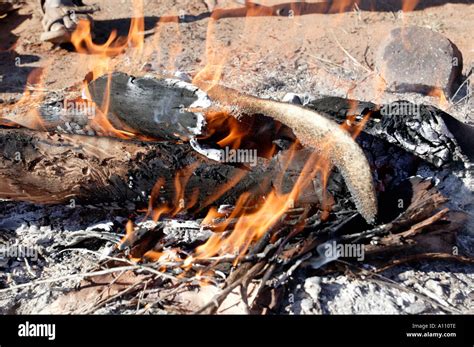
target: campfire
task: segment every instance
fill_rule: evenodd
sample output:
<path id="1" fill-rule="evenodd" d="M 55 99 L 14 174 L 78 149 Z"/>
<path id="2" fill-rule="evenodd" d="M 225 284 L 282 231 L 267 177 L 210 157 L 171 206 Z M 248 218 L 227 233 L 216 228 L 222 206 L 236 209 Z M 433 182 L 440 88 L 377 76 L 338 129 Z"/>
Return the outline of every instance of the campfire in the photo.
<path id="1" fill-rule="evenodd" d="M 301 18 L 310 13 L 331 13 L 337 23 L 348 10 L 364 16 L 364 1 L 344 1 L 274 5 L 247 3 L 239 7 L 211 9 L 206 19 L 205 51 L 200 68 L 183 72 L 175 65 L 183 50 L 180 31 L 182 26 L 203 18 L 181 13 L 161 16 L 153 29 L 148 28 L 144 1 L 134 0 L 127 35 L 114 31 L 97 40 L 89 21 L 80 21 L 71 38 L 71 47 L 59 48 L 77 56 L 76 65 L 67 68 L 86 71 L 58 94 L 44 82 L 52 79 L 47 66 L 57 63 L 54 58 L 30 72 L 22 98 L 2 105 L 0 136 L 0 197 L 13 214 L 22 209 L 40 208 L 48 214 L 48 220 L 56 223 L 56 217 L 84 220 L 99 213 L 103 223 L 80 231 L 59 228 L 53 240 L 62 235 L 62 243 L 53 244 L 39 256 L 43 261 L 60 263 L 76 256 L 87 260 L 87 269 L 61 276 L 39 277 L 18 283 L 2 280 L 0 292 L 4 294 L 62 281 L 73 281 L 75 286 L 43 308 L 43 312 L 94 313 L 123 299 L 139 313 L 224 313 L 233 312 L 259 314 L 280 313 L 293 304 L 291 290 L 301 278 L 329 276 L 336 273 L 351 273 L 362 278 L 378 278 L 386 270 L 419 262 L 444 262 L 448 264 L 473 264 L 470 252 L 460 249 L 458 239 L 472 218 L 472 127 L 449 113 L 452 101 L 467 84 L 449 76 L 450 83 L 457 84 L 453 91 L 440 85 L 423 84 L 423 103 L 396 93 L 397 99 L 389 100 L 384 93 L 391 88 L 422 88 L 405 81 L 392 83 L 391 65 L 376 69 L 354 58 L 335 37 L 336 47 L 357 71 L 366 75 L 367 98 L 349 90 L 345 97 L 292 93 L 280 99 L 225 83 L 240 73 L 232 50 L 223 38 L 220 22 L 244 16 L 243 35 L 252 42 L 261 27 L 256 21 L 277 17 Z M 440 312 L 460 312 L 455 306 L 419 293 Z M 319 58 L 325 69 L 348 70 L 345 66 Z M 413 11 L 417 2 L 404 0 L 401 13 Z M 243 66 L 257 64 L 248 51 L 248 61 L 238 63 Z M 160 42 L 170 35 L 177 37 L 174 41 Z M 91 306 L 79 304 L 90 299 Z"/>

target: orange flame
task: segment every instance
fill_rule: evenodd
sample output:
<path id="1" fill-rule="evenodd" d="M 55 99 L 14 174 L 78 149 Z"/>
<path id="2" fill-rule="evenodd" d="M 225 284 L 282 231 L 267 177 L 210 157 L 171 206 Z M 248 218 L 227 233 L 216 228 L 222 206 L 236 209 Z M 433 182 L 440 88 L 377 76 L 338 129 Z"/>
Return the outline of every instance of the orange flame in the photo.
<path id="1" fill-rule="evenodd" d="M 405 12 L 409 12 L 414 11 L 419 2 L 419 0 L 403 0 L 402 5 L 402 11 Z"/>
<path id="2" fill-rule="evenodd" d="M 112 31 L 106 42 L 102 44 L 98 44 L 93 41 L 93 36 L 91 30 L 91 23 L 86 20 L 79 21 L 76 30 L 72 33 L 71 41 L 74 46 L 76 51 L 84 56 L 85 62 L 91 72 L 91 79 L 95 79 L 103 75 L 107 74 L 107 81 L 102 104 L 96 107 L 96 114 L 92 119 L 91 125 L 104 134 L 126 139 L 137 137 L 134 133 L 129 131 L 116 129 L 108 118 L 110 108 L 111 74 L 116 69 L 116 65 L 122 61 L 112 59 L 127 52 L 127 56 L 131 56 L 131 63 L 138 64 L 143 54 L 144 44 L 144 29 L 143 0 L 133 0 L 133 16 L 127 37 L 118 37 L 116 30 Z M 84 91 L 89 100 L 91 99 L 86 80 L 84 83 Z"/>
<path id="3" fill-rule="evenodd" d="M 129 32 L 126 38 L 118 37 L 116 30 L 113 30 L 105 43 L 101 44 L 94 43 L 91 28 L 91 23 L 86 20 L 80 20 L 76 28 L 71 37 L 71 42 L 74 46 L 76 51 L 82 54 L 96 56 L 88 64 L 92 73 L 92 78 L 94 79 L 100 76 L 113 71 L 112 58 L 125 53 L 128 48 L 132 48 L 132 62 L 138 63 L 143 53 L 144 41 L 144 28 L 143 5 L 143 0 L 133 0 L 133 10 L 134 16 L 131 20 Z"/>
<path id="4" fill-rule="evenodd" d="M 325 189 L 332 166 L 325 154 L 325 148 L 310 156 L 298 178 L 289 192 L 283 192 L 282 185 L 285 173 L 291 166 L 293 157 L 297 150 L 296 144 L 285 155 L 284 167 L 279 177 L 273 178 L 274 187 L 264 198 L 255 196 L 250 192 L 243 193 L 238 199 L 233 210 L 229 216 L 222 216 L 212 204 L 242 179 L 246 173 L 243 169 L 234 177 L 230 178 L 201 203 L 201 208 L 210 208 L 202 224 L 213 224 L 214 234 L 190 256 L 185 261 L 185 267 L 191 265 L 193 260 L 209 258 L 217 255 L 236 254 L 236 264 L 252 245 L 282 220 L 298 199 L 301 193 L 308 189 L 316 178 L 321 182 L 323 194 L 321 205 L 323 219 L 327 217 L 331 207 L 331 198 Z M 94 43 L 89 22 L 80 22 L 77 29 L 72 36 L 72 42 L 78 52 L 86 56 L 94 79 L 104 74 L 108 75 L 104 98 L 94 121 L 98 127 L 115 136 L 127 138 L 137 136 L 131 132 L 116 129 L 108 118 L 110 108 L 111 74 L 123 60 L 117 56 L 129 55 L 133 63 L 140 63 L 156 52 L 159 56 L 161 62 L 166 69 L 175 69 L 175 57 L 182 51 L 179 38 L 168 50 L 168 60 L 164 63 L 165 51 L 160 45 L 161 36 L 166 34 L 164 23 L 171 24 L 166 29 L 175 31 L 177 38 L 180 34 L 178 17 L 166 17 L 157 24 L 151 46 L 144 46 L 144 37 L 143 0 L 134 0 L 134 15 L 127 38 L 120 38 L 114 30 L 104 44 Z M 199 163 L 199 161 L 178 171 L 173 178 L 172 190 L 165 177 L 158 179 L 151 192 L 145 218 L 150 218 L 157 221 L 164 216 L 174 216 L 196 205 L 199 192 L 186 190 L 189 180 Z M 217 39 L 217 22 L 221 12 L 217 11 L 210 18 L 207 30 L 206 51 L 206 66 L 195 75 L 193 82 L 206 81 L 209 88 L 220 82 L 225 71 L 225 64 L 230 54 L 229 48 Z M 228 146 L 238 150 L 246 133 L 237 120 L 225 112 L 208 112 L 207 117 L 211 137 L 218 129 L 225 128 L 229 131 L 217 142 L 219 146 Z M 250 6 L 247 10 L 247 16 L 245 26 L 245 37 L 257 40 L 259 36 L 251 34 L 259 31 L 259 21 L 252 20 L 253 16 L 272 15 L 266 7 Z M 143 257 L 151 261 L 161 261 L 165 259 L 175 259 L 178 255 L 159 250 L 149 250 Z M 353 118 L 341 126 L 355 137 L 359 134 L 368 118 L 357 124 Z M 333 3 L 331 12 L 343 12 L 360 1 L 340 0 Z M 126 234 L 121 244 L 134 238 L 133 222 L 129 221 L 126 227 Z M 165 185 L 173 192 L 172 201 L 166 201 L 162 195 Z M 303 226 L 298 224 L 291 233 L 297 233 Z M 292 9 L 296 11 L 298 7 L 292 4 Z M 220 218 L 220 222 L 214 223 L 216 218 Z M 355 112 L 356 105 L 351 106 Z"/>
<path id="5" fill-rule="evenodd" d="M 46 95 L 46 90 L 44 87 L 44 83 L 47 72 L 47 68 L 36 68 L 28 75 L 27 82 L 24 92 L 21 98 L 12 105 L 5 107 L 6 111 L 4 111 L 5 115 L 0 115 L 0 125 L 11 126 L 19 125 L 34 130 L 40 130 L 45 131 L 46 127 L 39 111 L 39 107 L 42 103 Z M 51 59 L 45 62 L 45 66 L 49 66 Z M 18 110 L 22 113 L 17 114 Z"/>
<path id="6" fill-rule="evenodd" d="M 145 218 L 146 219 L 151 216 L 152 220 L 157 221 L 164 215 L 168 215 L 172 217 L 185 210 L 192 208 L 197 202 L 198 191 L 193 191 L 188 196 L 185 189 L 190 178 L 193 173 L 200 163 L 196 162 L 177 172 L 176 176 L 174 177 L 173 188 L 174 196 L 171 202 L 167 201 L 165 202 L 159 201 L 161 190 L 164 188 L 166 179 L 162 178 L 158 179 L 151 191 L 147 212 Z"/>
<path id="7" fill-rule="evenodd" d="M 292 189 L 289 193 L 282 193 L 280 187 L 286 168 L 283 169 L 281 175 L 274 181 L 275 187 L 264 199 L 263 203 L 255 209 L 249 211 L 249 207 L 254 204 L 256 197 L 248 193 L 242 194 L 238 200 L 234 209 L 229 217 L 213 226 L 214 233 L 206 243 L 198 247 L 193 255 L 186 259 L 185 265 L 191 264 L 196 259 L 204 259 L 219 255 L 232 254 L 236 255 L 235 264 L 246 254 L 253 242 L 257 241 L 283 218 L 286 212 L 293 207 L 301 192 L 308 188 L 318 174 L 323 187 L 326 187 L 327 182 L 332 166 L 324 154 L 315 153 L 310 156 Z M 209 224 L 219 216 L 215 209 L 211 209 L 203 221 L 203 225 Z M 322 205 L 323 211 L 329 207 L 326 203 L 328 197 L 324 194 Z M 296 149 L 295 145 L 289 152 L 288 166 Z M 294 234 L 300 230 L 301 226 L 296 226 L 292 232 Z M 234 227 L 228 228 L 233 220 L 237 220 Z M 323 147 L 321 153 L 325 152 Z"/>
<path id="8" fill-rule="evenodd" d="M 355 5 L 360 3 L 360 0 L 337 0 L 333 1 L 331 6 L 329 10 L 329 13 L 342 13 L 353 9 Z"/>
<path id="9" fill-rule="evenodd" d="M 438 107 L 442 109 L 446 109 L 449 104 L 449 102 L 444 92 L 441 88 L 432 88 L 428 93 L 428 95 L 437 99 Z"/>

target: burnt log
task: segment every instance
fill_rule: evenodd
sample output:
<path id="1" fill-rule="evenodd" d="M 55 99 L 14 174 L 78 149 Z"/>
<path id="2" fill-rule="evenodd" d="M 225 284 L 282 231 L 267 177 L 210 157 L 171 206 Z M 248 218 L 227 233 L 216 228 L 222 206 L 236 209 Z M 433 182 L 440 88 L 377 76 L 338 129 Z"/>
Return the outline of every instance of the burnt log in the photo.
<path id="1" fill-rule="evenodd" d="M 0 129 L 0 149 L 2 153 L 0 160 L 0 170 L 1 182 L 0 197 L 8 199 L 30 201 L 40 203 L 63 203 L 73 199 L 90 202 L 117 201 L 148 201 L 148 195 L 156 182 L 161 177 L 172 180 L 179 171 L 190 165 L 207 167 L 202 172 L 196 167 L 196 179 L 188 182 L 189 190 L 200 186 L 204 192 L 219 181 L 247 172 L 242 169 L 213 162 L 198 154 L 189 145 L 164 142 L 148 143 L 137 141 L 127 141 L 111 138 L 61 134 L 53 134 L 22 129 Z M 249 183 L 243 179 L 242 187 Z"/>
<path id="2" fill-rule="evenodd" d="M 174 208 L 179 205 L 195 216 L 206 212 L 209 207 L 224 204 L 235 204 L 239 196 L 245 192 L 251 193 L 257 203 L 274 188 L 283 193 L 289 193 L 300 176 L 307 162 L 314 154 L 311 150 L 302 148 L 291 150 L 282 149 L 270 160 L 259 158 L 257 166 L 245 167 L 213 161 L 199 154 L 188 143 L 127 141 L 113 138 L 62 134 L 53 134 L 22 129 L 0 129 L 0 198 L 41 203 L 71 203 L 71 199 L 78 203 L 132 202 L 139 206 L 147 206 L 153 191 L 156 196 L 154 205 L 164 204 Z M 360 143 L 374 171 L 380 203 L 379 209 L 382 213 L 382 221 L 392 220 L 401 210 L 395 207 L 399 198 L 410 199 L 409 195 L 401 196 L 398 188 L 402 182 L 415 173 L 419 162 L 415 156 L 376 138 L 366 138 Z M 301 191 L 294 205 L 333 211 L 356 211 L 341 174 L 336 170 L 331 174 L 325 188 L 318 176 L 308 182 L 307 188 Z M 160 187 L 154 189 L 158 181 Z"/>
<path id="3" fill-rule="evenodd" d="M 364 127 L 363 132 L 379 138 L 397 146 L 438 167 L 463 164 L 467 161 L 474 161 L 474 128 L 461 122 L 445 112 L 431 105 L 419 105 L 404 101 L 397 101 L 390 104 L 378 105 L 372 103 L 335 97 L 328 97 L 312 101 L 305 107 L 322 112 L 338 123 L 343 123 L 352 117 L 359 117 L 368 116 L 368 120 Z"/>
<path id="4" fill-rule="evenodd" d="M 31 109 L 15 109 L 5 112 L 0 118 L 0 124 L 13 127 L 23 127 L 35 130 L 94 136 L 98 135 L 124 138 L 156 140 L 187 141 L 204 133 L 205 119 L 202 113 L 189 111 L 190 107 L 202 109 L 210 106 L 211 102 L 205 93 L 193 85 L 176 79 L 145 77 L 137 78 L 121 73 L 115 73 L 103 76 L 89 83 L 88 90 L 83 92 L 93 99 L 78 97 L 69 99 L 58 97 L 54 92 L 46 96 L 45 100 L 39 107 Z"/>
<path id="5" fill-rule="evenodd" d="M 158 140 L 187 140 L 205 137 L 209 130 L 216 131 L 216 127 L 209 118 L 198 112 L 190 112 L 190 108 L 220 107 L 224 109 L 235 102 L 231 99 L 228 104 L 213 104 L 204 92 L 191 84 L 177 80 L 148 77 L 136 78 L 123 73 L 115 73 L 110 76 L 103 76 L 89 83 L 89 89 L 93 102 L 100 108 L 105 108 L 107 118 L 117 130 L 124 131 Z M 304 106 L 315 111 L 338 123 L 346 123 L 348 119 L 359 120 L 368 114 L 368 119 L 364 126 L 363 133 L 369 134 L 395 145 L 438 167 L 462 164 L 467 161 L 474 161 L 474 128 L 461 122 L 434 106 L 414 104 L 406 101 L 399 101 L 384 105 L 335 97 L 325 97 L 310 102 Z M 7 117 L 2 119 L 3 123 L 8 122 L 32 129 L 94 135 L 117 135 L 97 128 L 90 132 L 94 116 L 88 113 L 90 105 L 85 102 L 76 100 L 76 109 L 87 108 L 84 112 L 71 112 L 58 106 L 65 106 L 60 102 L 54 102 L 40 106 L 39 113 L 42 118 L 41 125 L 34 119 L 30 120 L 23 117 Z M 271 118 L 249 113 L 247 108 L 232 108 L 245 128 L 240 132 L 248 134 L 241 143 L 244 147 L 250 142 L 261 143 L 263 138 L 266 146 L 283 134 L 293 139 L 297 138 L 292 130 Z M 266 157 L 269 151 L 259 148 L 259 156 Z M 222 122 L 220 128 L 228 128 L 230 124 Z M 239 94 L 235 91 L 231 91 L 230 98 Z M 107 98 L 108 108 L 103 105 Z M 230 129 L 217 129 L 224 132 Z M 109 89 L 110 96 L 106 93 Z"/>
<path id="6" fill-rule="evenodd" d="M 246 109 L 236 110 L 239 114 L 239 121 L 229 115 L 225 116 L 244 127 L 241 132 L 245 133 L 239 147 L 258 151 L 258 165 L 251 167 L 211 160 L 196 152 L 190 144 L 179 142 L 181 138 L 201 137 L 189 131 L 185 124 L 194 129 L 195 113 L 173 113 L 176 119 L 182 116 L 182 123 L 158 123 L 153 119 L 155 112 L 165 112 L 155 97 L 141 92 L 149 87 L 152 91 L 163 90 L 160 95 L 169 94 L 176 108 L 182 96 L 187 93 L 188 107 L 198 100 L 207 100 L 195 87 L 176 84 L 161 85 L 157 79 L 151 78 L 134 79 L 126 74 L 113 74 L 111 80 L 103 76 L 90 84 L 90 90 L 96 102 L 104 98 L 104 89 L 109 82 L 111 89 L 109 110 L 115 110 L 107 114 L 119 129 L 134 131 L 149 137 L 146 142 L 135 139 L 129 141 L 93 136 L 51 134 L 17 129 L 0 129 L 0 149 L 4 153 L 0 161 L 0 176 L 3 180 L 0 198 L 49 203 L 63 203 L 73 199 L 86 202 L 129 201 L 146 204 L 156 182 L 162 182 L 163 188 L 159 190 L 159 198 L 163 203 L 176 205 L 183 198 L 188 211 L 200 211 L 211 205 L 234 204 L 241 193 L 247 191 L 260 198 L 276 187 L 283 193 L 289 192 L 300 175 L 306 161 L 314 154 L 312 149 L 298 148 L 294 155 L 288 149 L 297 139 L 292 130 L 273 119 L 260 114 L 245 114 Z M 407 178 L 417 173 L 418 166 L 423 160 L 440 167 L 463 164 L 465 151 L 458 146 L 461 141 L 451 135 L 452 123 L 469 133 L 470 129 L 430 106 L 421 106 L 417 115 L 387 113 L 387 109 L 370 103 L 357 102 L 358 108 L 354 110 L 355 101 L 337 98 L 324 98 L 307 105 L 339 123 L 347 123 L 347 119 L 357 119 L 370 113 L 369 119 L 357 140 L 371 168 L 383 221 L 389 221 L 402 211 L 394 207 L 394 200 L 410 198 L 401 195 L 399 187 Z M 354 205 L 340 172 L 336 167 L 326 187 L 334 210 L 354 210 Z M 308 189 L 303 189 L 296 204 L 300 203 L 320 208 L 324 205 L 322 181 L 317 176 Z M 65 120 L 49 111 L 42 114 L 49 131 Z M 215 136 L 202 136 L 200 144 L 219 150 Z M 224 123 L 219 131 L 228 132 L 230 124 Z M 80 125 L 86 125 L 89 119 L 83 117 Z M 158 142 L 157 139 L 172 139 L 172 142 Z M 177 188 L 176 180 L 180 180 L 180 185 L 185 189 Z M 276 144 L 278 151 L 268 150 Z M 179 136 L 174 131 L 184 130 Z M 208 120 L 208 126 L 215 126 Z M 287 168 L 290 157 L 291 165 Z"/>
<path id="7" fill-rule="evenodd" d="M 200 211 L 213 204 L 234 203 L 241 193 L 249 192 L 259 199 L 270 191 L 274 182 L 285 165 L 281 160 L 287 160 L 289 153 L 279 155 L 272 161 L 259 158 L 259 164 L 251 169 L 213 161 L 199 154 L 186 143 L 126 141 L 112 138 L 62 134 L 53 134 L 22 129 L 0 129 L 0 198 L 41 203 L 70 203 L 72 198 L 77 203 L 98 203 L 110 201 L 124 202 L 134 202 L 140 205 L 147 205 L 150 199 L 150 195 L 153 190 L 157 204 L 165 204 L 176 207 L 184 202 L 183 210 Z M 311 154 L 300 152 L 300 160 L 295 160 L 282 179 L 281 188 L 288 192 L 298 178 L 306 160 L 305 155 Z M 301 197 L 307 203 L 318 204 L 322 198 L 322 189 L 320 185 Z M 333 184 L 335 188 L 341 185 L 337 178 Z"/>
<path id="8" fill-rule="evenodd" d="M 102 107 L 108 111 L 107 117 L 116 128 L 127 128 L 136 133 L 160 139 L 171 140 L 188 140 L 198 135 L 202 134 L 205 123 L 203 114 L 187 111 L 191 108 L 205 108 L 210 106 L 211 102 L 205 93 L 189 83 L 174 79 L 161 79 L 150 77 L 144 77 L 136 78 L 123 73 L 115 73 L 109 76 L 103 76 L 89 83 L 88 87 L 93 101 L 98 105 L 109 104 Z"/>

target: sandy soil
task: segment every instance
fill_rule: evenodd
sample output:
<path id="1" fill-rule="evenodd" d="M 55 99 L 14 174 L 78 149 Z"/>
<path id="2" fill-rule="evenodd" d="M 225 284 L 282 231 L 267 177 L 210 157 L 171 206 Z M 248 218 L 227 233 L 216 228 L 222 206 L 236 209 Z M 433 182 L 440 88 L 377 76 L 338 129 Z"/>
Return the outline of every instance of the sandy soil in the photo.
<path id="1" fill-rule="evenodd" d="M 372 101 L 386 101 L 400 97 L 380 91 L 380 81 L 374 73 L 374 52 L 391 29 L 405 25 L 416 25 L 428 27 L 444 35 L 457 45 L 464 57 L 464 74 L 468 74 L 474 63 L 474 45 L 471 34 L 474 28 L 474 6 L 467 1 L 420 1 L 413 12 L 400 12 L 401 5 L 377 6 L 377 11 L 368 11 L 372 6 L 361 3 L 360 8 L 331 14 L 321 13 L 318 2 L 310 1 L 299 16 L 298 8 L 287 5 L 278 7 L 279 14 L 271 17 L 255 15 L 257 10 L 246 10 L 238 1 L 216 1 L 221 18 L 215 22 L 207 18 L 214 1 L 201 1 L 168 0 L 164 1 L 145 1 L 145 28 L 148 32 L 143 56 L 136 62 L 119 56 L 123 68 L 138 74 L 145 63 L 149 63 L 155 71 L 172 73 L 177 70 L 194 74 L 202 70 L 206 63 L 223 65 L 222 83 L 262 96 L 280 98 L 288 92 L 345 96 Z M 2 20 L 1 45 L 5 48 L 16 42 L 10 55 L 3 55 L 0 65 L 0 74 L 3 78 L 0 94 L 1 99 L 17 98 L 22 91 L 28 74 L 35 67 L 44 67 L 44 87 L 53 90 L 70 87 L 80 82 L 91 68 L 84 56 L 39 41 L 39 34 L 42 30 L 39 13 L 32 1 L 18 12 Z M 127 35 L 132 9 L 132 0 L 116 2 L 98 0 L 101 10 L 94 15 L 96 40 L 102 43 L 115 28 L 120 35 Z M 169 16 L 181 16 L 183 23 L 168 22 Z M 279 5 L 279 1 L 259 1 L 265 5 Z M 338 11 L 334 4 L 332 12 Z"/>

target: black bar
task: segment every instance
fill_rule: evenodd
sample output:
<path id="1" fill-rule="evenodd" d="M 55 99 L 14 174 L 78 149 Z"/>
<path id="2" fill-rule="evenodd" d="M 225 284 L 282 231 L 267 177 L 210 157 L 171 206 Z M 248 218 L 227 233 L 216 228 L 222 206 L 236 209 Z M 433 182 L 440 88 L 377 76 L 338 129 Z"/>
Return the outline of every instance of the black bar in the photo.
<path id="1" fill-rule="evenodd" d="M 332 344 L 423 345 L 474 346 L 474 316 L 442 316 L 438 315 L 412 316 L 365 315 L 353 316 L 170 316 L 36 316 L 0 316 L 0 343 L 2 347 L 12 345 L 38 343 L 50 345 L 93 344 L 107 345 L 112 344 L 128 344 L 132 345 L 151 344 L 160 346 L 182 344 L 216 344 L 221 345 L 232 344 L 280 344 L 291 345 L 306 344 L 317 345 L 321 343 Z M 19 326 L 23 333 L 34 324 L 55 324 L 55 340 L 50 340 L 46 337 L 19 337 Z M 409 337 L 406 333 L 422 333 L 421 337 Z M 449 336 L 434 337 L 433 333 L 439 334 L 455 334 L 456 336 Z"/>

